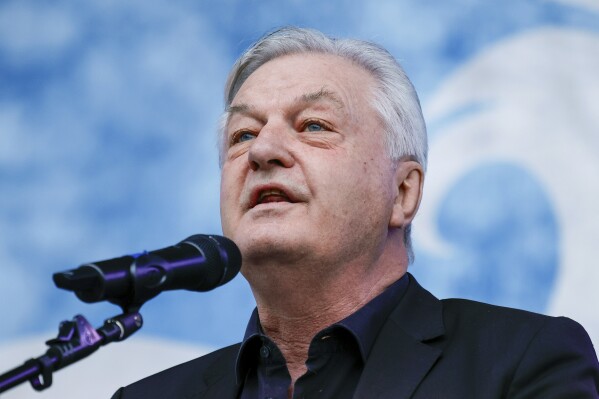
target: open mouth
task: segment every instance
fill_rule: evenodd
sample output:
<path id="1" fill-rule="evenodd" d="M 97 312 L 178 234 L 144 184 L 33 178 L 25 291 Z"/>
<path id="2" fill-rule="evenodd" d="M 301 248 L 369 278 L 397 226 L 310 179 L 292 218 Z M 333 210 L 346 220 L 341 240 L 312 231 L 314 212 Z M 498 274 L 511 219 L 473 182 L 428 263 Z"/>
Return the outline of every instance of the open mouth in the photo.
<path id="1" fill-rule="evenodd" d="M 282 189 L 273 187 L 263 187 L 255 190 L 251 198 L 251 208 L 261 204 L 286 202 L 287 203 L 294 203 L 296 202 L 287 192 Z"/>
<path id="2" fill-rule="evenodd" d="M 276 189 L 268 189 L 270 190 L 261 191 L 257 200 L 256 205 L 265 203 L 280 202 L 292 202 L 289 198 L 283 191 Z"/>

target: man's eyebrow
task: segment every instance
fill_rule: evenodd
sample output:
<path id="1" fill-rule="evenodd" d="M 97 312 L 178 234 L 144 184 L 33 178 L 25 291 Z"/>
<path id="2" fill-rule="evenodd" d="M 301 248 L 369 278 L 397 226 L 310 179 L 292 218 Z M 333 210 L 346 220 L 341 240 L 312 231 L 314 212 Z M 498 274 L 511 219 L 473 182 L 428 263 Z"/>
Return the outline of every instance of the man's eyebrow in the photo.
<path id="1" fill-rule="evenodd" d="M 229 105 L 226 110 L 226 113 L 230 115 L 230 114 L 237 113 L 247 114 L 250 110 L 250 106 L 246 104 L 240 104 L 238 105 Z"/>
<path id="2" fill-rule="evenodd" d="M 314 103 L 312 102 L 317 102 L 323 99 L 331 101 L 337 104 L 338 108 L 344 107 L 343 103 L 337 95 L 333 92 L 328 90 L 323 87 L 318 91 L 310 93 L 304 94 L 301 96 L 301 100 L 305 102 Z"/>

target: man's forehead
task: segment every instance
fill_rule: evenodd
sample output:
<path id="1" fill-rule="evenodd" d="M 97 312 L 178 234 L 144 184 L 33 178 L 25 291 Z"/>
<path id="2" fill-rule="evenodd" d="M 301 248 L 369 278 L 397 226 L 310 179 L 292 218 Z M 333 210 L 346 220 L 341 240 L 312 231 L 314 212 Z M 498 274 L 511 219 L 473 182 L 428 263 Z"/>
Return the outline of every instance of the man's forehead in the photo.
<path id="1" fill-rule="evenodd" d="M 324 87 L 317 90 L 307 92 L 296 96 L 292 99 L 291 103 L 296 104 L 298 103 L 307 105 L 321 103 L 329 103 L 336 108 L 343 108 L 344 104 L 339 95 L 331 89 Z M 236 104 L 229 105 L 226 110 L 227 114 L 239 113 L 244 114 L 252 112 L 256 108 L 255 104 L 248 102 L 239 102 Z"/>

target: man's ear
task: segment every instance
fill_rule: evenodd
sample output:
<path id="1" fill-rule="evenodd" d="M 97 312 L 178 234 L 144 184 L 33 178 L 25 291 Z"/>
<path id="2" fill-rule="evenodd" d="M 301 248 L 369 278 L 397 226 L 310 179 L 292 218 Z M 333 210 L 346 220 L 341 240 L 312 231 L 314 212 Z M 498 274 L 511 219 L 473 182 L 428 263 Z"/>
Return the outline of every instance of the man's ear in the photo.
<path id="1" fill-rule="evenodd" d="M 390 227 L 402 228 L 409 224 L 415 216 L 421 201 L 424 178 L 424 172 L 422 167 L 418 162 L 412 161 L 400 161 L 396 171 L 396 196 L 389 224 Z"/>

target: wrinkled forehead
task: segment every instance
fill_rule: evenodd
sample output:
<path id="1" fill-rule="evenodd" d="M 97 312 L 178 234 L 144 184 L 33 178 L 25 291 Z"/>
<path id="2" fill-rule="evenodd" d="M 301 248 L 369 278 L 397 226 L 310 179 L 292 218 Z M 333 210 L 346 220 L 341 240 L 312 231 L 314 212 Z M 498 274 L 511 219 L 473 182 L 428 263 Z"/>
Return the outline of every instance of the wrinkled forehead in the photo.
<path id="1" fill-rule="evenodd" d="M 248 67 L 248 71 L 239 74 L 236 80 L 230 83 L 230 89 L 227 95 L 228 100 L 225 106 L 226 108 L 232 104 L 239 93 L 248 81 L 254 80 L 258 75 L 264 81 L 270 81 L 274 79 L 287 80 L 292 80 L 296 77 L 306 80 L 335 80 L 341 85 L 361 83 L 364 95 L 368 92 L 370 87 L 375 85 L 376 81 L 371 72 L 361 65 L 345 57 L 333 54 L 316 52 L 299 52 L 275 57 L 256 67 Z"/>

